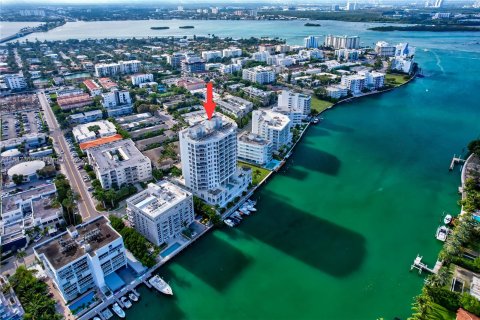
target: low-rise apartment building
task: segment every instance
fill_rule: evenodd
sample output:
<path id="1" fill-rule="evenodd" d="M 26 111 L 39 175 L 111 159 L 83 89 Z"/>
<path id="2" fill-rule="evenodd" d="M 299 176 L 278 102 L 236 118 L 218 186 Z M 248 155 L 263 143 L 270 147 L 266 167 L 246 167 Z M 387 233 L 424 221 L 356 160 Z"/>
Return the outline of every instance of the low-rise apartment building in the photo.
<path id="1" fill-rule="evenodd" d="M 157 245 L 160 245 L 179 235 L 184 229 L 194 221 L 193 197 L 191 193 L 166 180 L 155 183 L 148 184 L 147 189 L 127 199 L 127 212 L 129 221 L 135 228 L 139 232 L 147 238 L 151 242 Z"/>
<path id="2" fill-rule="evenodd" d="M 112 228 L 106 217 L 101 216 L 79 225 L 67 227 L 67 231 L 53 238 L 34 247 L 34 252 L 37 258 L 43 263 L 46 273 L 50 277 L 61 294 L 65 302 L 71 301 L 92 288 L 98 288 L 106 294 L 109 290 L 105 278 L 126 265 L 125 249 L 122 236 Z"/>
<path id="3" fill-rule="evenodd" d="M 228 95 L 220 100 L 216 101 L 218 107 L 226 113 L 231 115 L 237 118 L 245 117 L 253 108 L 253 103 L 247 100 L 232 95 Z"/>
<path id="4" fill-rule="evenodd" d="M 262 166 L 268 164 L 272 160 L 273 146 L 272 142 L 256 134 L 250 133 L 244 133 L 238 137 L 237 147 L 238 159 L 241 160 L 257 164 Z"/>
<path id="5" fill-rule="evenodd" d="M 97 177 L 104 189 L 117 188 L 126 185 L 150 180 L 152 177 L 151 161 L 138 150 L 131 139 L 120 140 L 104 144 L 87 149 L 88 164 L 92 165 Z"/>

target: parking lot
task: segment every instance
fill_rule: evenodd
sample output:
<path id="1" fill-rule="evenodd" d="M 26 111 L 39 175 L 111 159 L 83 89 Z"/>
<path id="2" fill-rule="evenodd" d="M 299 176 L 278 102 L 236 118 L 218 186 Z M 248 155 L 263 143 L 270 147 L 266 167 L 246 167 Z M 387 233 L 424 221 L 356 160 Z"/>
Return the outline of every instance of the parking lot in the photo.
<path id="1" fill-rule="evenodd" d="M 2 134 L 2 140 L 13 139 L 28 134 L 34 134 L 42 131 L 43 127 L 42 115 L 40 111 L 35 111 L 31 110 L 31 111 L 8 113 L 2 114 L 1 118 Z"/>

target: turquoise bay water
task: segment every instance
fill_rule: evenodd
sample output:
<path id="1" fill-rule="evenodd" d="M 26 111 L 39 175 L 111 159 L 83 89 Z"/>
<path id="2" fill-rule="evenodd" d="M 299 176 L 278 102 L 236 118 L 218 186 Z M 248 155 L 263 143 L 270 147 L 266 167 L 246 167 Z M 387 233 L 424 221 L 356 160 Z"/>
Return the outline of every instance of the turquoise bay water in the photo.
<path id="1" fill-rule="evenodd" d="M 172 286 L 176 296 L 168 298 L 141 287 L 142 301 L 126 312 L 128 319 L 348 319 L 405 318 L 410 315 L 410 303 L 422 286 L 423 277 L 408 270 L 416 254 L 421 254 L 429 265 L 433 265 L 441 245 L 433 238 L 443 211 L 457 214 L 457 188 L 460 182 L 458 169 L 449 173 L 448 168 L 452 155 L 461 153 L 468 141 L 480 136 L 480 105 L 478 98 L 478 75 L 480 71 L 479 36 L 473 33 L 414 33 L 396 32 L 382 33 L 366 31 L 364 23 L 323 22 L 320 29 L 303 27 L 304 22 L 144 21 L 130 22 L 67 23 L 62 29 L 30 36 L 52 40 L 73 37 L 95 37 L 95 30 L 102 30 L 102 37 L 151 36 L 149 28 L 154 25 L 195 25 L 195 29 L 187 34 L 202 34 L 213 33 L 225 36 L 278 36 L 298 45 L 307 34 L 359 34 L 366 45 L 381 39 L 394 42 L 409 40 L 417 48 L 417 58 L 426 76 L 392 92 L 342 105 L 323 114 L 325 121 L 309 130 L 284 169 L 270 180 L 255 196 L 258 200 L 257 213 L 244 221 L 238 228 L 218 230 L 206 236 L 158 271 Z"/>
<path id="2" fill-rule="evenodd" d="M 424 277 L 408 270 L 417 253 L 423 255 L 426 262 L 433 265 L 441 245 L 433 237 L 443 211 L 457 213 L 459 171 L 448 172 L 448 167 L 453 153 L 460 153 L 468 141 L 480 135 L 480 113 L 476 93 L 476 75 L 480 70 L 477 53 L 436 50 L 419 52 L 418 59 L 424 70 L 426 77 L 389 93 L 343 105 L 324 113 L 325 121 L 311 128 L 287 165 L 256 195 L 258 212 L 235 229 L 218 230 L 201 240 L 159 271 L 171 284 L 175 292 L 173 299 L 149 293 L 144 287 L 141 305 L 127 312 L 129 319 L 346 319 L 407 318 L 411 313 L 411 302 L 422 286 Z"/>

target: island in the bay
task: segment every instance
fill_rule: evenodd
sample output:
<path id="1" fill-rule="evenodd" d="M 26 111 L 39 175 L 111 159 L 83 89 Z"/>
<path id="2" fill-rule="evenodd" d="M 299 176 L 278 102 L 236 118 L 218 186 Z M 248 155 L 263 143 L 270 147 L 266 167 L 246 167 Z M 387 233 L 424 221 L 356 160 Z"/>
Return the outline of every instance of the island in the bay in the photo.
<path id="1" fill-rule="evenodd" d="M 194 27 L 195 26 L 188 25 L 186 26 L 179 26 L 180 29 L 193 29 Z"/>
<path id="2" fill-rule="evenodd" d="M 305 23 L 304 26 L 311 27 L 316 27 L 321 26 L 321 24 L 313 23 L 307 22 L 309 23 Z"/>
<path id="3" fill-rule="evenodd" d="M 159 27 L 152 27 L 149 29 L 156 30 L 163 30 L 171 28 L 167 26 L 161 26 Z"/>

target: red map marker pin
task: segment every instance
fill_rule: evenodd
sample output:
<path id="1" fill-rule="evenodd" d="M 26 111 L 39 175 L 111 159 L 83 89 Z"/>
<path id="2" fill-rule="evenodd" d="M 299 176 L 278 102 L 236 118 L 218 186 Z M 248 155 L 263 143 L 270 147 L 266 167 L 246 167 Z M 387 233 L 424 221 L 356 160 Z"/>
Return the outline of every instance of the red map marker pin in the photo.
<path id="1" fill-rule="evenodd" d="M 206 100 L 203 104 L 203 105 L 208 117 L 208 120 L 210 120 L 212 116 L 216 106 L 216 104 L 213 100 L 213 85 L 210 81 L 206 84 L 207 92 L 206 96 Z"/>

